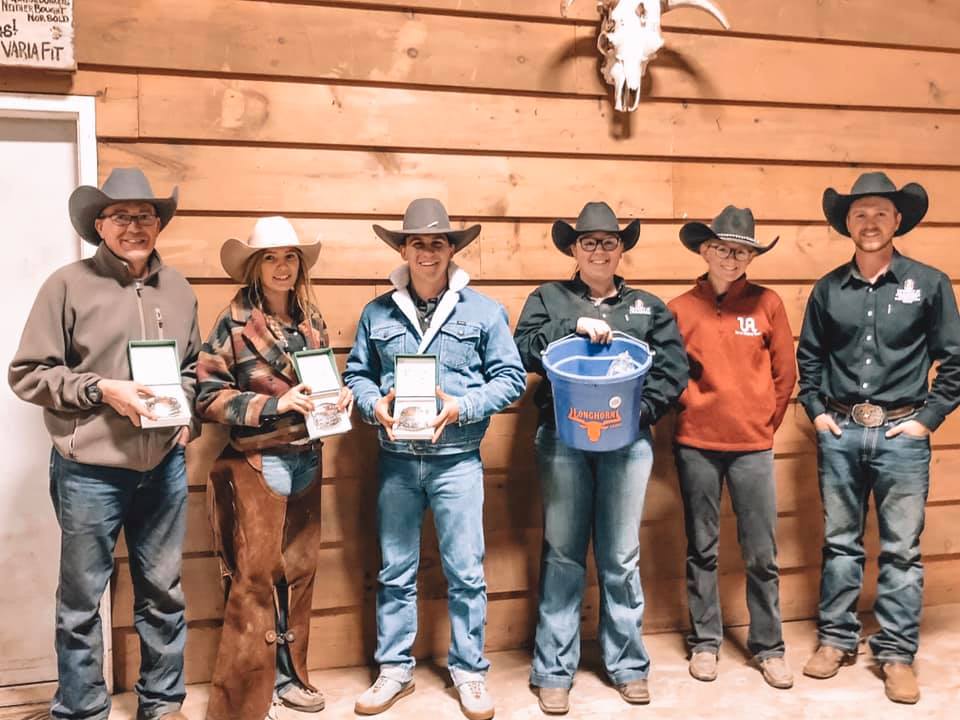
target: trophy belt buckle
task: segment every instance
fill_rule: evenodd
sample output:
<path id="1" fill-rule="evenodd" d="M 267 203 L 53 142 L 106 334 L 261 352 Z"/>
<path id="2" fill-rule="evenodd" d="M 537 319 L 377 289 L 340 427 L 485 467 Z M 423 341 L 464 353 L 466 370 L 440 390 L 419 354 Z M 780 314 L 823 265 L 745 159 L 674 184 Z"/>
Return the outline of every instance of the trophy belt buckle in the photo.
<path id="1" fill-rule="evenodd" d="M 850 412 L 850 416 L 853 421 L 859 425 L 869 428 L 880 427 L 886 420 L 886 412 L 883 407 L 870 403 L 858 403 L 853 405 Z"/>

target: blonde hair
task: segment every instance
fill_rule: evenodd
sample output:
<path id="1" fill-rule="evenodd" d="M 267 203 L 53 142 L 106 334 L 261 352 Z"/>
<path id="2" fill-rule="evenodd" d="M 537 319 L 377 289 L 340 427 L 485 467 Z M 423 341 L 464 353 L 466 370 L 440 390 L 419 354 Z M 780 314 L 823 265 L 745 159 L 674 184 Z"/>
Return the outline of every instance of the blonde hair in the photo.
<path id="1" fill-rule="evenodd" d="M 303 254 L 299 248 L 291 247 L 298 257 L 298 270 L 292 293 L 292 300 L 291 315 L 295 315 L 294 310 L 298 310 L 303 319 L 312 320 L 320 315 L 316 298 L 313 292 L 309 272 Z M 249 294 L 252 304 L 262 311 L 269 323 L 273 318 L 264 305 L 264 296 L 261 285 L 261 268 L 264 255 L 271 249 L 265 249 L 257 252 L 248 260 L 245 266 L 243 278 L 243 284 L 249 288 Z M 272 328 L 275 332 L 278 328 Z"/>

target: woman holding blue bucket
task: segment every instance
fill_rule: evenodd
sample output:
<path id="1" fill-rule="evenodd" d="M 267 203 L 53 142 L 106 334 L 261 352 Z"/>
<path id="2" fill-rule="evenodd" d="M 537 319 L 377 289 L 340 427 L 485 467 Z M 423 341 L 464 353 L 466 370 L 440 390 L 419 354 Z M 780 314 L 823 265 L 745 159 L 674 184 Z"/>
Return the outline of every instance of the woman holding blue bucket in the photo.
<path id="1" fill-rule="evenodd" d="M 677 326 L 663 302 L 652 294 L 628 287 L 616 272 L 623 253 L 635 247 L 640 227 L 636 219 L 620 230 L 615 213 L 606 203 L 592 202 L 583 208 L 574 227 L 559 219 L 551 228 L 556 248 L 577 260 L 577 272 L 571 280 L 545 283 L 527 298 L 514 335 L 526 370 L 545 376 L 534 397 L 541 414 L 535 444 L 544 504 L 544 542 L 538 622 L 530 680 L 537 693 L 541 709 L 548 714 L 565 714 L 569 708 L 569 692 L 580 656 L 580 609 L 584 590 L 587 546 L 592 536 L 601 596 L 599 639 L 606 672 L 626 703 L 645 704 L 650 700 L 647 684 L 650 662 L 641 637 L 644 602 L 639 573 L 639 535 L 645 490 L 654 460 L 649 429 L 682 393 L 689 379 L 686 356 Z M 606 407 L 586 410 L 558 401 L 555 417 L 554 397 L 542 354 L 553 343 L 570 335 L 583 337 L 581 358 L 558 361 L 555 367 L 574 367 L 573 373 L 600 374 L 590 364 L 606 353 L 606 366 L 638 377 L 645 351 L 630 352 L 625 364 L 618 351 L 642 341 L 655 353 L 634 410 L 622 395 L 604 396 Z M 632 424 L 627 444 L 613 449 L 603 442 L 603 433 Z M 608 379 L 598 378 L 591 385 L 601 394 Z M 582 426 L 583 436 L 571 436 L 570 422 Z M 597 450 L 583 449 L 595 441 Z"/>

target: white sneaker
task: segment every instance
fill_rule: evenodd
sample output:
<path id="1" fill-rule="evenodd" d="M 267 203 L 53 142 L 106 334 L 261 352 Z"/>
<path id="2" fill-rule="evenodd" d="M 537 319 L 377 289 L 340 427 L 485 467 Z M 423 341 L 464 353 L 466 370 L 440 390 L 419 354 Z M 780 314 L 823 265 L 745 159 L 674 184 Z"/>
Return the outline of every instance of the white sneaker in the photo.
<path id="1" fill-rule="evenodd" d="M 373 715 L 381 713 L 388 709 L 398 700 L 414 692 L 416 686 L 411 678 L 404 683 L 381 674 L 372 686 L 357 699 L 355 705 L 355 713 L 362 715 Z"/>
<path id="2" fill-rule="evenodd" d="M 459 696 L 461 708 L 465 716 L 471 720 L 489 720 L 494 717 L 495 711 L 494 702 L 486 687 L 485 679 L 481 677 L 474 679 L 465 680 L 456 686 Z"/>

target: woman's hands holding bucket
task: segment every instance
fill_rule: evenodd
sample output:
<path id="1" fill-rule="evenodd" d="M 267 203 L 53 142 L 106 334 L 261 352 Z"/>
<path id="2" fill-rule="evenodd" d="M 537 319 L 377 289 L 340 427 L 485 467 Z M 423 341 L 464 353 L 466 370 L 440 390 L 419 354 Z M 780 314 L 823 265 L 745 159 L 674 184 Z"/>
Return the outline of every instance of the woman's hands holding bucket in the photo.
<path id="1" fill-rule="evenodd" d="M 598 318 L 580 317 L 578 319 L 575 332 L 580 335 L 586 336 L 592 343 L 605 344 L 609 344 L 612 340 L 612 328 L 604 321 Z"/>

